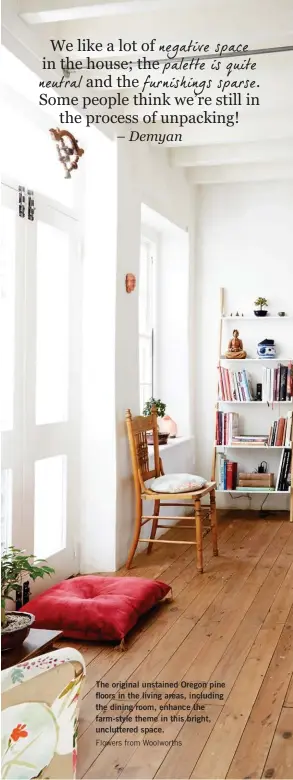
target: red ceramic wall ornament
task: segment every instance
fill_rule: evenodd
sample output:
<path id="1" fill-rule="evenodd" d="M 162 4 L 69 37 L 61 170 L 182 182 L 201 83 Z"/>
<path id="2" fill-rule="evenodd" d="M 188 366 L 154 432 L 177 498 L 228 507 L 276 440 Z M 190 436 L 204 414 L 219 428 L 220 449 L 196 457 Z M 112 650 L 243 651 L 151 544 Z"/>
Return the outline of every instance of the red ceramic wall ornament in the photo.
<path id="1" fill-rule="evenodd" d="M 128 273 L 125 278 L 125 282 L 126 292 L 129 293 L 133 292 L 135 290 L 136 284 L 136 278 L 134 274 L 132 273 Z"/>

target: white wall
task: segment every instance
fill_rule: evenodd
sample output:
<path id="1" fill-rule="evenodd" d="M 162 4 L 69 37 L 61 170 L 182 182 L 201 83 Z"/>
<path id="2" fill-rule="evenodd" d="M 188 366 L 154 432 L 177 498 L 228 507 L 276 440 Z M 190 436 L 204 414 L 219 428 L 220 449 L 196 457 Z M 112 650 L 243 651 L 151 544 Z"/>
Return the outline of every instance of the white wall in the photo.
<path id="1" fill-rule="evenodd" d="M 81 469 L 82 484 L 80 538 L 80 570 L 85 573 L 114 570 L 116 553 L 115 523 L 116 519 L 116 436 L 115 413 L 115 343 L 116 267 L 117 197 L 116 146 L 99 132 L 88 132 L 86 155 L 86 188 L 84 202 L 83 300 L 83 360 L 82 383 L 82 436 Z"/>
<path id="2" fill-rule="evenodd" d="M 116 538 L 117 542 L 116 559 L 116 567 L 124 564 L 131 541 L 134 521 L 133 486 L 127 439 L 125 429 L 125 411 L 129 406 L 134 414 L 139 413 L 138 311 L 138 290 L 129 295 L 125 293 L 124 279 L 127 272 L 132 272 L 139 278 L 139 269 L 141 216 L 141 203 L 145 204 L 183 229 L 189 229 L 191 238 L 190 250 L 193 254 L 193 190 L 189 186 L 182 171 L 171 168 L 167 152 L 143 144 L 132 146 L 121 141 L 118 150 L 118 205 L 117 262 L 118 266 L 116 292 L 116 414 L 117 448 L 117 489 Z"/>
<path id="3" fill-rule="evenodd" d="M 252 313 L 254 300 L 259 295 L 267 297 L 271 314 L 283 310 L 292 315 L 293 266 L 292 261 L 293 231 L 293 185 L 289 182 L 269 182 L 265 183 L 222 185 L 199 188 L 198 236 L 195 295 L 194 299 L 196 344 L 195 393 L 195 428 L 197 459 L 197 470 L 206 477 L 210 477 L 214 430 L 214 413 L 217 379 L 216 369 L 218 353 L 219 288 L 224 287 L 227 293 L 226 314 L 238 312 Z M 265 319 L 249 323 L 239 322 L 240 335 L 251 356 L 258 341 L 266 337 L 274 337 L 280 353 L 289 358 L 293 351 L 293 321 L 274 320 L 270 323 Z M 275 407 L 273 412 L 264 407 L 252 407 L 247 408 L 245 416 L 247 423 L 244 432 L 267 432 L 272 420 L 289 407 Z M 268 497 L 266 508 L 286 508 L 286 498 Z M 270 470 L 275 470 L 279 455 L 272 452 L 267 458 Z M 224 324 L 224 349 L 231 335 L 232 328 Z M 256 465 L 261 460 L 260 453 L 254 453 L 249 465 Z M 247 509 L 248 499 L 237 499 L 237 506 Z M 253 500 L 253 507 L 260 507 L 260 496 Z M 221 496 L 221 502 L 231 503 L 231 498 Z M 238 456 L 238 462 L 243 465 L 243 459 Z"/>

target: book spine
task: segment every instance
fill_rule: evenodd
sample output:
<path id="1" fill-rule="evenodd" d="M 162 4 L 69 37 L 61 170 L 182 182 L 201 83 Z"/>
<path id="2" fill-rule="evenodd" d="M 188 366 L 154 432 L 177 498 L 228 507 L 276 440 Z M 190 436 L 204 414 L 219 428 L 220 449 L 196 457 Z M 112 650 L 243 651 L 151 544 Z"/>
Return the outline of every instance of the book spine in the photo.
<path id="1" fill-rule="evenodd" d="M 223 457 L 221 457 L 220 464 L 220 489 L 224 491 L 225 475 L 224 465 L 225 463 L 225 458 Z"/>
<path id="2" fill-rule="evenodd" d="M 282 478 L 281 490 L 285 492 L 289 488 L 287 487 L 288 469 L 290 457 L 290 453 L 289 451 L 285 451 L 284 456 L 285 454 L 284 461 L 284 468 Z"/>
<path id="3" fill-rule="evenodd" d="M 277 422 L 276 441 L 275 446 L 282 446 L 283 442 L 284 432 L 285 422 L 285 418 L 281 417 Z"/>
<path id="4" fill-rule="evenodd" d="M 287 379 L 286 394 L 286 400 L 291 400 L 293 392 L 293 364 L 290 360 L 290 362 L 288 365 Z"/>
<path id="5" fill-rule="evenodd" d="M 227 387 L 229 399 L 230 400 L 232 401 L 233 399 L 233 395 L 230 378 L 230 372 L 231 371 L 227 370 Z"/>
<path id="6" fill-rule="evenodd" d="M 228 461 L 226 465 L 226 483 L 228 491 L 233 489 L 233 463 L 229 461 Z"/>
<path id="7" fill-rule="evenodd" d="M 284 469 L 285 455 L 285 451 L 282 452 L 282 453 L 279 470 L 278 474 L 277 489 L 277 490 L 281 490 L 281 485 L 282 485 Z"/>
<path id="8" fill-rule="evenodd" d="M 245 478 L 240 478 L 239 476 L 239 485 L 246 486 L 257 486 L 272 487 L 274 483 L 274 474 L 270 473 L 265 475 L 267 479 L 251 479 L 247 477 Z M 254 476 L 260 476 L 261 477 L 263 475 L 259 474 Z"/>
<path id="9" fill-rule="evenodd" d="M 277 400 L 280 400 L 280 385 L 281 377 L 280 364 L 277 368 Z"/>
<path id="10" fill-rule="evenodd" d="M 220 365 L 218 368 L 218 394 L 219 400 L 224 400 L 224 390 L 223 385 L 222 368 Z"/>
<path id="11" fill-rule="evenodd" d="M 250 397 L 249 387 L 247 377 L 246 371 L 244 368 L 243 373 L 243 384 L 245 393 L 245 397 L 247 401 L 251 400 Z"/>
<path id="12" fill-rule="evenodd" d="M 288 374 L 287 366 L 281 365 L 280 370 L 281 370 L 280 391 L 280 398 L 281 402 L 286 400 L 287 382 L 287 372 Z"/>
<path id="13" fill-rule="evenodd" d="M 291 466 L 292 454 L 292 450 L 288 450 L 288 459 L 286 473 L 284 483 L 284 490 L 287 491 L 289 490 L 291 482 Z"/>
<path id="14" fill-rule="evenodd" d="M 277 394 L 278 390 L 277 375 L 278 373 L 276 368 L 274 368 L 274 392 L 273 397 L 275 402 L 276 401 L 278 400 L 278 396 Z"/>

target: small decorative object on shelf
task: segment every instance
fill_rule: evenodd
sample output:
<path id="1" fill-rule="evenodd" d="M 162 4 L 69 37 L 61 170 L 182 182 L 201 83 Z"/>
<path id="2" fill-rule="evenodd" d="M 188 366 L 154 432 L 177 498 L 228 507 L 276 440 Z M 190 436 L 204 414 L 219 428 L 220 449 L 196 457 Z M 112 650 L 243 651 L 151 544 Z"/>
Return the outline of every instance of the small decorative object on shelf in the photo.
<path id="1" fill-rule="evenodd" d="M 58 157 L 65 170 L 65 178 L 71 178 L 71 171 L 77 169 L 79 158 L 84 154 L 84 150 L 79 147 L 76 139 L 69 131 L 56 128 L 55 129 L 51 128 L 50 131 L 52 137 L 56 142 Z M 67 144 L 64 139 L 68 139 Z"/>
<path id="2" fill-rule="evenodd" d="M 258 401 L 262 401 L 262 385 L 261 383 L 257 383 L 256 386 L 256 396 L 255 400 Z"/>
<path id="3" fill-rule="evenodd" d="M 260 358 L 267 359 L 274 359 L 276 355 L 276 351 L 275 344 L 273 339 L 265 339 L 257 345 L 257 353 Z"/>
<path id="4" fill-rule="evenodd" d="M 169 437 L 172 438 L 176 438 L 177 436 L 177 425 L 173 419 L 168 415 L 166 415 L 162 418 L 160 418 L 159 425 L 160 434 L 161 433 L 168 433 Z"/>
<path id="5" fill-rule="evenodd" d="M 162 418 L 165 416 L 166 406 L 160 399 L 155 400 L 152 396 L 144 405 L 143 414 L 145 416 L 151 415 L 154 406 L 156 409 L 158 418 Z M 169 436 L 169 432 L 162 432 L 158 431 L 159 445 L 167 444 Z M 147 434 L 147 442 L 149 445 L 153 445 L 153 434 Z"/>
<path id="6" fill-rule="evenodd" d="M 267 315 L 267 309 L 268 303 L 267 299 L 266 299 L 262 297 L 259 297 L 255 300 L 254 305 L 258 308 L 254 310 L 254 312 L 255 316 L 259 317 L 263 317 Z"/>
<path id="7" fill-rule="evenodd" d="M 243 343 L 241 339 L 239 339 L 239 332 L 236 328 L 233 332 L 233 338 L 229 342 L 228 346 L 228 350 L 225 354 L 226 359 L 245 359 L 247 355 L 243 348 Z"/>
<path id="8" fill-rule="evenodd" d="M 280 317 L 284 317 L 286 316 L 286 312 L 282 311 L 280 311 L 279 313 L 278 311 L 278 316 Z"/>
<path id="9" fill-rule="evenodd" d="M 128 273 L 125 278 L 125 284 L 126 292 L 129 293 L 133 292 L 135 290 L 136 284 L 136 278 L 134 274 L 132 273 Z"/>

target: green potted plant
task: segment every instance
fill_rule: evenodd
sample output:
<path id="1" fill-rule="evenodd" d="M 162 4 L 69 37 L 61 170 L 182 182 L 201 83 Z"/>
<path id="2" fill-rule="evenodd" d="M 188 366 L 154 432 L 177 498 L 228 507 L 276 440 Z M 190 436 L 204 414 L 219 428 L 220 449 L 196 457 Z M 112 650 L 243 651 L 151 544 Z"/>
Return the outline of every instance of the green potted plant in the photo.
<path id="1" fill-rule="evenodd" d="M 27 554 L 25 550 L 21 550 L 11 546 L 2 552 L 1 561 L 1 635 L 2 651 L 14 648 L 24 641 L 34 620 L 34 616 L 26 612 L 12 611 L 6 612 L 6 599 L 14 601 L 18 589 L 22 587 L 24 576 L 29 577 L 33 580 L 49 575 L 54 572 L 54 569 L 47 565 L 45 561 L 37 559 L 35 556 Z"/>
<path id="2" fill-rule="evenodd" d="M 255 316 L 262 317 L 266 316 L 267 315 L 267 311 L 268 301 L 263 297 L 259 297 L 255 300 L 254 305 L 258 308 L 254 310 L 254 312 Z"/>
<path id="3" fill-rule="evenodd" d="M 166 404 L 161 401 L 161 399 L 155 399 L 152 397 L 144 404 L 143 415 L 148 417 L 152 412 L 152 408 L 155 407 L 159 418 L 163 418 L 165 414 L 166 408 Z M 159 444 L 166 444 L 168 440 L 169 434 L 158 431 Z M 153 433 L 148 433 L 147 436 L 147 440 L 148 444 L 153 445 Z"/>

